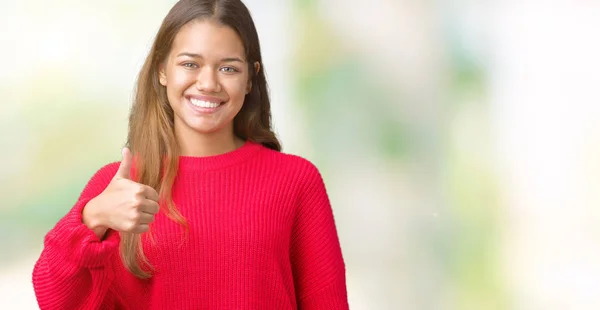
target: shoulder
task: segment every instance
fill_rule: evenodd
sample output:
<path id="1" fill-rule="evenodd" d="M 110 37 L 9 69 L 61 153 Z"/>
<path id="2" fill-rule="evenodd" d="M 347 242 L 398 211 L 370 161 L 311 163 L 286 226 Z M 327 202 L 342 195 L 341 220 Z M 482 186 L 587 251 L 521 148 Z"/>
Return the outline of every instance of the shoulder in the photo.
<path id="1" fill-rule="evenodd" d="M 271 167 L 275 168 L 280 173 L 286 174 L 302 182 L 322 181 L 321 173 L 317 166 L 313 162 L 306 158 L 295 154 L 280 152 L 265 148 L 263 152 L 264 158 Z"/>
<path id="2" fill-rule="evenodd" d="M 98 169 L 95 173 L 92 179 L 96 178 L 100 178 L 107 177 L 111 179 L 114 177 L 117 172 L 120 165 L 119 161 L 115 162 L 113 162 L 106 164 Z"/>
<path id="3" fill-rule="evenodd" d="M 100 187 L 105 188 L 112 179 L 116 174 L 120 164 L 120 162 L 113 162 L 103 165 L 98 169 L 96 171 L 92 176 L 88 182 L 87 187 Z"/>
<path id="4" fill-rule="evenodd" d="M 93 198 L 98 195 L 103 191 L 104 191 L 117 172 L 120 162 L 112 162 L 101 167 L 93 174 L 84 188 L 80 195 L 80 199 L 87 198 Z"/>

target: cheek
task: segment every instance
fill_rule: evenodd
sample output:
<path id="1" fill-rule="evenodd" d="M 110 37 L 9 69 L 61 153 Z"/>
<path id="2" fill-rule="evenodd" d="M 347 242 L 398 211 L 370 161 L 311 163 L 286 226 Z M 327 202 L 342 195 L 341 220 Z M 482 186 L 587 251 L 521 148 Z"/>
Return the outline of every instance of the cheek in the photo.
<path id="1" fill-rule="evenodd" d="M 231 99 L 240 100 L 241 98 L 242 102 L 245 97 L 246 93 L 247 83 L 242 79 L 235 79 L 237 80 L 224 82 L 223 86 L 227 92 Z"/>
<path id="2" fill-rule="evenodd" d="M 169 76 L 169 84 L 173 86 L 173 88 L 180 89 L 180 88 L 189 86 L 189 85 L 194 83 L 194 79 L 193 75 L 189 72 L 187 72 L 180 70 L 173 70 Z"/>

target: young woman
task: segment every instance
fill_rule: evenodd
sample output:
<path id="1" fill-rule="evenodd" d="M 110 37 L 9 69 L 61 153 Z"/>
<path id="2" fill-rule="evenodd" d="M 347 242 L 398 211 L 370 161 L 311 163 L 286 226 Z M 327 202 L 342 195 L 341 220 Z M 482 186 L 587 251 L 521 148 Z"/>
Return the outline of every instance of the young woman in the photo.
<path id="1" fill-rule="evenodd" d="M 280 152 L 280 145 L 271 128 L 270 103 L 257 33 L 249 12 L 240 0 L 181 0 L 173 7 L 164 20 L 139 76 L 136 95 L 129 122 L 128 147 L 123 149 L 122 161 L 106 165 L 92 177 L 72 209 L 46 236 L 43 251 L 33 270 L 33 282 L 40 309 L 348 309 L 344 263 L 331 208 L 324 184 L 317 168 L 304 158 Z"/>

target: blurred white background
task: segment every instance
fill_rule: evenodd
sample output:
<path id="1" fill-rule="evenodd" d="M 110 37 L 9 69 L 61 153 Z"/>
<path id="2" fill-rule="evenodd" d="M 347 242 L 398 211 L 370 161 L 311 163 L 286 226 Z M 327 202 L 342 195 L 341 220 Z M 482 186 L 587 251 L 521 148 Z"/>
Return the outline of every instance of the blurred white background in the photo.
<path id="1" fill-rule="evenodd" d="M 307 157 L 321 169 L 332 201 L 346 263 L 351 309 L 478 309 L 555 310 L 600 308 L 600 136 L 600 1 L 436 1 L 246 0 L 259 30 L 265 66 L 271 88 L 275 126 L 286 151 Z M 0 193 L 4 200 L 0 207 L 0 309 L 37 309 L 30 273 L 42 247 L 43 236 L 72 205 L 92 173 L 107 162 L 119 160 L 121 146 L 125 142 L 128 112 L 135 78 L 158 27 L 174 1 L 14 1 L 0 0 L 0 59 L 4 60 L 0 74 Z"/>

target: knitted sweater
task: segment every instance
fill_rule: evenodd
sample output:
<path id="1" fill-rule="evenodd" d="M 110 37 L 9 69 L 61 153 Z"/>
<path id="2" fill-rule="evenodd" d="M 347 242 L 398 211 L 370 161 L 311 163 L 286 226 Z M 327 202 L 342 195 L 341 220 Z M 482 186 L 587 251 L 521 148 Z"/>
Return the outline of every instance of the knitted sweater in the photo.
<path id="1" fill-rule="evenodd" d="M 160 211 L 151 227 L 153 238 L 141 238 L 145 253 L 154 268 L 153 276 L 147 280 L 138 279 L 126 270 L 119 256 L 120 234 L 111 229 L 102 241 L 82 223 L 82 211 L 87 202 L 101 193 L 116 173 L 119 162 L 106 165 L 92 177 L 72 209 L 45 237 L 43 251 L 33 270 L 33 285 L 40 309 L 303 309 L 348 309 L 344 263 L 332 211 L 323 181 L 316 167 L 303 158 L 270 150 L 257 143 L 246 142 L 243 146 L 229 153 L 207 157 L 181 157 L 172 193 L 174 202 L 190 226 L 189 234 Z"/>

